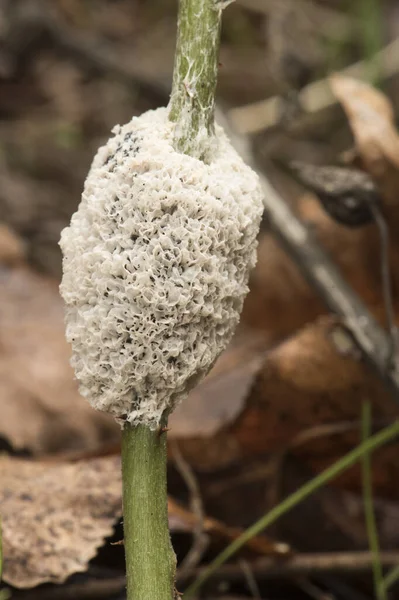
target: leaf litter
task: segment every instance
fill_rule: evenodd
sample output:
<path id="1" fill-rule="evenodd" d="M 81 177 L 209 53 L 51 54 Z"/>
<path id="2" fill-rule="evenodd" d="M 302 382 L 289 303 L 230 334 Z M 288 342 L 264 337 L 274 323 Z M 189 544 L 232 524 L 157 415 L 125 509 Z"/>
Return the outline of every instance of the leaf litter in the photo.
<path id="1" fill-rule="evenodd" d="M 258 265 L 252 276 L 251 291 L 244 309 L 242 330 L 208 377 L 173 417 L 171 434 L 198 477 L 206 509 L 205 526 L 214 543 L 224 545 L 304 479 L 321 470 L 357 442 L 361 399 L 368 398 L 373 405 L 375 424 L 380 427 L 398 417 L 382 384 L 370 373 L 356 355 L 342 353 L 335 342 L 336 319 L 324 316 L 327 311 L 292 261 L 266 229 L 260 240 Z M 76 452 L 92 456 L 101 455 L 110 444 L 118 446 L 119 430 L 112 422 L 91 410 L 79 396 L 68 362 L 70 352 L 64 341 L 62 310 L 56 280 L 33 270 L 27 263 L 33 243 L 22 215 L 21 238 L 2 225 L 0 232 L 1 283 L 0 314 L 0 436 L 8 451 L 35 455 L 41 462 L 3 456 L 0 460 L 0 500 L 3 519 L 5 564 L 4 580 L 11 585 L 29 588 L 43 582 L 63 582 L 73 573 L 84 571 L 120 518 L 121 506 L 118 456 L 64 462 L 63 455 Z M 399 147 L 393 108 L 382 93 L 365 84 L 334 75 L 331 86 L 347 115 L 356 146 L 356 164 L 368 172 L 383 195 L 383 208 L 393 232 L 397 218 Z M 375 317 L 383 321 L 384 313 L 380 282 L 379 238 L 373 225 L 349 231 L 326 214 L 314 196 L 309 193 L 295 197 L 295 208 L 300 217 L 307 222 Z M 329 520 L 339 521 L 336 541 L 358 549 L 364 545 L 358 471 L 354 468 L 306 509 L 298 506 L 290 521 L 270 539 L 259 539 L 260 547 L 251 549 L 256 554 L 276 550 L 274 539 L 282 539 L 301 549 L 316 543 L 320 549 L 334 543 Z M 397 444 L 393 444 L 372 457 L 382 539 L 391 548 L 397 543 L 395 506 L 397 471 Z M 171 530 L 193 532 L 196 516 L 182 506 L 182 486 L 172 482 L 169 506 Z M 394 236 L 389 251 L 394 290 L 398 288 L 398 247 Z M 43 62 L 39 74 L 42 88 L 46 82 L 46 64 L 57 70 L 57 61 Z M 79 109 L 79 77 L 68 82 Z M 67 13 L 85 20 L 84 9 L 73 10 L 70 5 Z M 313 530 L 322 532 L 312 539 L 308 525 L 311 519 Z M 71 109 L 60 105 L 60 113 Z M 77 120 L 84 119 L 78 109 Z"/>

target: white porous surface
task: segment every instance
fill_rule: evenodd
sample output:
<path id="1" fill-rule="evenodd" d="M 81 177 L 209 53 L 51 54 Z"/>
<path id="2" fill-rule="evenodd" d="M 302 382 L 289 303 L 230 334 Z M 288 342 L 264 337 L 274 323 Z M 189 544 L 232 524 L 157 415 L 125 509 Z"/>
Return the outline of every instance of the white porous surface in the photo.
<path id="1" fill-rule="evenodd" d="M 97 153 L 86 181 L 81 203 L 68 228 L 63 230 L 60 243 L 63 254 L 63 277 L 60 290 L 66 304 L 66 335 L 73 349 L 72 362 L 81 392 L 95 408 L 109 412 L 120 420 L 157 428 L 164 410 L 172 410 L 207 373 L 230 339 L 238 322 L 247 288 L 249 272 L 256 262 L 256 240 L 262 212 L 262 195 L 257 176 L 235 152 L 221 128 L 217 127 L 215 148 L 210 165 L 177 152 L 172 147 L 174 125 L 169 122 L 167 108 L 161 108 L 134 118 L 127 125 L 113 129 L 114 136 Z"/>

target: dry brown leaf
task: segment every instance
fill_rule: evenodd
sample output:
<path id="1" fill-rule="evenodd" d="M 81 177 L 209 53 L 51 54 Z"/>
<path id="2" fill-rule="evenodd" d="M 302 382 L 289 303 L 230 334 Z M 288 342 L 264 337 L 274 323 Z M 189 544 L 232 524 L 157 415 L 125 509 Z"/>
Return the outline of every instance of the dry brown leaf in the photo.
<path id="1" fill-rule="evenodd" d="M 3 578 L 5 582 L 18 588 L 29 588 L 45 582 L 62 583 L 73 573 L 85 571 L 90 560 L 95 556 L 97 549 L 112 532 L 116 519 L 121 516 L 120 457 L 93 460 L 64 465 L 52 465 L 44 463 L 14 459 L 4 455 L 0 460 L 0 499 L 3 535 Z"/>
<path id="2" fill-rule="evenodd" d="M 365 168 L 380 185 L 385 198 L 388 204 L 397 205 L 397 191 L 399 187 L 399 136 L 396 129 L 394 112 L 390 102 L 382 93 L 368 84 L 345 76 L 336 74 L 330 78 L 331 89 L 341 104 L 346 114 L 355 139 L 356 147 Z"/>
<path id="3" fill-rule="evenodd" d="M 106 443 L 119 440 L 119 430 L 111 417 L 93 410 L 79 394 L 69 363 L 70 350 L 64 339 L 63 308 L 58 292 L 58 285 L 54 280 L 38 274 L 23 266 L 14 269 L 3 266 L 1 270 L 2 288 L 0 299 L 0 436 L 6 439 L 17 450 L 25 449 L 37 453 L 47 453 L 71 450 L 95 449 Z"/>
<path id="4" fill-rule="evenodd" d="M 303 329 L 269 353 L 246 400 L 245 407 L 233 422 L 221 428 L 213 438 L 199 437 L 179 440 L 179 447 L 189 462 L 198 469 L 213 471 L 237 462 L 252 461 L 261 456 L 290 449 L 317 472 L 346 452 L 359 442 L 359 424 L 362 402 L 368 400 L 372 403 L 374 416 L 377 421 L 389 421 L 398 415 L 397 407 L 379 379 L 369 369 L 355 357 L 340 355 L 332 338 L 336 323 L 334 319 L 325 317 Z M 396 495 L 397 465 L 397 444 L 378 452 L 374 459 L 376 494 Z M 352 474 L 341 481 L 353 488 L 359 488 L 359 478 Z M 349 431 L 338 432 L 328 427 L 341 422 L 353 424 Z M 313 429 L 313 435 L 303 435 L 307 429 Z"/>
<path id="5" fill-rule="evenodd" d="M 170 437 L 180 437 L 191 438 L 195 436 L 210 436 L 228 423 L 232 423 L 245 404 L 245 399 L 252 384 L 255 376 L 263 361 L 263 356 L 269 344 L 269 337 L 263 332 L 258 332 L 246 327 L 241 327 L 228 347 L 219 358 L 209 375 L 192 391 L 187 399 L 175 409 L 169 420 L 170 430 Z"/>
<path id="6" fill-rule="evenodd" d="M 71 574 L 86 571 L 89 562 L 94 556 L 106 537 L 111 536 L 116 520 L 122 515 L 122 498 L 119 456 L 77 462 L 70 464 L 58 464 L 24 460 L 3 456 L 0 460 L 0 499 L 3 535 L 3 546 L 4 562 L 3 578 L 5 582 L 18 588 L 29 588 L 44 583 L 63 583 Z M 168 502 L 169 524 L 172 531 L 192 531 L 197 523 L 197 517 L 170 498 Z M 205 530 L 217 544 L 233 541 L 243 532 L 240 528 L 230 527 L 212 518 L 205 517 L 204 526 Z M 258 536 L 248 541 L 247 548 L 254 553 L 264 555 L 286 555 L 289 550 L 286 544 L 281 544 L 265 536 Z"/>
<path id="7" fill-rule="evenodd" d="M 236 440 L 232 437 L 223 437 L 223 441 L 219 443 L 220 437 L 219 432 L 233 423 L 245 407 L 247 395 L 253 384 L 255 377 L 263 362 L 265 353 L 269 345 L 269 337 L 262 332 L 258 333 L 248 327 L 238 333 L 230 345 L 217 361 L 214 368 L 201 384 L 191 392 L 188 398 L 174 411 L 169 420 L 170 427 L 169 438 L 179 440 L 179 445 L 184 442 L 185 449 L 191 459 L 195 457 L 192 464 L 197 465 L 197 461 L 202 462 L 200 457 L 205 443 L 204 461 L 211 470 L 230 460 L 230 456 L 235 453 Z"/>
<path id="8" fill-rule="evenodd" d="M 389 393 L 371 370 L 354 356 L 340 354 L 333 340 L 336 323 L 333 318 L 323 318 L 301 330 L 270 353 L 261 370 L 247 400 L 246 407 L 231 429 L 240 445 L 241 453 L 250 455 L 282 449 L 293 442 L 297 436 L 309 428 L 341 422 L 359 422 L 362 402 L 369 399 L 373 405 L 375 418 L 393 418 L 397 416 L 398 410 Z M 334 458 L 346 451 L 359 436 L 357 429 L 349 444 L 345 443 L 344 436 L 323 436 L 306 444 L 305 453 Z"/>
<path id="9" fill-rule="evenodd" d="M 296 265 L 271 234 L 264 234 L 260 240 L 258 251 L 258 262 L 251 276 L 250 292 L 244 305 L 242 320 L 253 327 L 264 329 L 270 341 L 278 341 L 327 311 L 317 295 L 305 281 Z M 381 271 L 380 242 L 377 228 L 373 225 L 352 230 L 337 223 L 326 213 L 313 195 L 307 193 L 298 200 L 297 212 L 302 220 L 306 222 L 322 246 L 334 260 L 344 276 L 356 292 L 360 295 L 376 318 L 383 319 L 384 312 L 381 289 Z M 392 274 L 394 281 L 394 293 L 399 287 L 399 262 L 396 247 L 392 243 L 390 251 Z"/>

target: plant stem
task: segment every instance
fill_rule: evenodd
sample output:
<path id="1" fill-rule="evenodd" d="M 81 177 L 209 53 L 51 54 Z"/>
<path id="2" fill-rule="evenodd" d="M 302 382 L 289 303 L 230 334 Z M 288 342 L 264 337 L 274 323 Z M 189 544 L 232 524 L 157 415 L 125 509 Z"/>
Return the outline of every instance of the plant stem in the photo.
<path id="1" fill-rule="evenodd" d="M 384 590 L 386 592 L 388 591 L 390 587 L 396 583 L 399 579 L 399 565 L 397 566 L 392 568 L 385 577 L 383 581 L 381 582 L 380 586 L 380 590 Z"/>
<path id="2" fill-rule="evenodd" d="M 176 562 L 170 539 L 168 526 L 166 475 L 166 433 L 158 433 L 142 425 L 134 427 L 126 423 L 122 438 L 122 463 L 124 527 L 127 579 L 127 600 L 173 600 L 176 596 L 174 587 Z M 214 97 L 217 79 L 221 16 L 224 3 L 217 0 L 180 0 L 179 7 L 178 29 L 172 92 L 171 96 L 169 118 L 176 123 L 174 134 L 174 146 L 178 151 L 205 161 L 210 160 L 213 145 L 214 123 Z"/>
<path id="3" fill-rule="evenodd" d="M 276 521 L 299 503 L 357 462 L 365 453 L 369 453 L 385 443 L 389 442 L 399 435 L 399 420 L 372 436 L 314 478 L 302 486 L 269 512 L 262 517 L 245 531 L 216 557 L 213 561 L 187 590 L 184 595 L 184 600 L 193 598 L 205 581 L 223 564 L 247 543 L 251 539 Z"/>
<path id="4" fill-rule="evenodd" d="M 122 437 L 122 464 L 124 531 L 127 579 L 127 600 L 173 600 L 176 562 L 170 539 L 168 525 L 166 471 L 167 454 L 166 449 L 166 432 L 153 431 L 144 425 L 132 426 L 126 423 Z"/>
<path id="5" fill-rule="evenodd" d="M 176 122 L 174 138 L 174 148 L 180 152 L 208 162 L 212 146 L 212 139 L 214 132 L 215 91 L 217 80 L 222 8 L 223 3 L 216 0 L 180 0 L 179 7 L 178 29 L 172 91 L 169 105 L 170 109 L 169 117 L 171 121 Z"/>

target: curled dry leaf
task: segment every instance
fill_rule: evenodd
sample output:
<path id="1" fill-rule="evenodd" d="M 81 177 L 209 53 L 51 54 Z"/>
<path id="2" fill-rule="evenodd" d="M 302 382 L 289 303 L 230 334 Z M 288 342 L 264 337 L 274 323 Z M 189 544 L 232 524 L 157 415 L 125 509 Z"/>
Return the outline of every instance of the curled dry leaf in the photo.
<path id="1" fill-rule="evenodd" d="M 263 332 L 257 332 L 247 327 L 240 327 L 231 343 L 218 359 L 210 373 L 189 395 L 188 399 L 178 406 L 169 419 L 170 429 L 170 437 L 185 438 L 191 438 L 195 436 L 210 436 L 228 422 L 232 422 L 241 411 L 245 403 L 245 399 L 252 384 L 256 373 L 262 364 L 264 354 L 269 344 L 268 336 Z"/>
<path id="2" fill-rule="evenodd" d="M 2 289 L 0 299 L 0 436 L 6 439 L 12 447 L 18 450 L 24 449 L 36 453 L 43 453 L 72 450 L 91 450 L 119 438 L 119 429 L 111 418 L 95 412 L 79 394 L 69 363 L 70 350 L 64 338 L 63 305 L 58 293 L 58 283 L 52 279 L 38 274 L 23 265 L 11 269 L 2 262 L 0 268 Z"/>
<path id="3" fill-rule="evenodd" d="M 396 232 L 399 219 L 397 192 L 399 188 L 399 137 L 395 127 L 393 110 L 387 98 L 369 85 L 340 75 L 336 75 L 330 79 L 333 91 L 343 106 L 354 134 L 362 165 L 376 182 L 383 197 L 383 208 L 392 232 L 389 251 L 390 269 L 393 285 L 395 307 L 398 311 L 396 292 L 399 288 L 399 249 Z M 314 292 L 305 282 L 296 266 L 271 235 L 264 235 L 260 241 L 257 266 L 251 278 L 251 290 L 244 307 L 243 319 L 249 324 L 266 329 L 271 339 L 278 340 L 294 331 L 326 311 Z M 322 245 L 330 254 L 354 289 L 364 300 L 375 317 L 383 322 L 384 316 L 381 277 L 381 244 L 377 228 L 373 223 L 353 231 L 333 221 L 308 193 L 298 200 L 296 208 L 301 219 L 307 222 Z"/>
<path id="4" fill-rule="evenodd" d="M 86 571 L 89 562 L 94 556 L 106 537 L 112 535 L 114 523 L 122 515 L 122 495 L 119 457 L 109 457 L 66 464 L 30 461 L 3 456 L 0 460 L 0 501 L 2 518 L 4 563 L 3 578 L 5 582 L 18 588 L 30 588 L 43 583 L 62 583 L 73 573 Z M 172 531 L 191 531 L 195 528 L 197 517 L 170 498 L 168 502 L 169 524 Z M 242 533 L 241 529 L 227 526 L 223 523 L 205 516 L 204 529 L 216 544 L 231 542 Z M 289 551 L 288 546 L 264 536 L 258 536 L 248 541 L 247 549 L 258 555 L 286 555 Z"/>
<path id="5" fill-rule="evenodd" d="M 252 275 L 250 285 L 251 291 L 245 302 L 242 320 L 253 327 L 264 329 L 270 341 L 278 341 L 327 311 L 318 297 L 302 276 L 296 265 L 271 234 L 264 234 L 260 240 L 258 252 L 258 263 Z M 376 318 L 383 318 L 384 312 L 381 288 L 381 270 L 380 243 L 378 231 L 374 224 L 356 229 L 350 229 L 335 222 L 324 210 L 316 198 L 309 193 L 298 199 L 297 211 L 302 220 L 306 222 L 313 234 L 334 260 L 354 289 L 363 299 Z M 399 270 L 394 266 L 399 264 L 395 244 L 390 248 L 393 279 L 397 278 L 399 287 Z"/>
<path id="6" fill-rule="evenodd" d="M 84 461 L 65 465 L 56 465 L 15 459 L 5 456 L 0 459 L 0 499 L 3 533 L 3 578 L 5 582 L 18 588 L 29 588 L 45 582 L 62 583 L 73 573 L 85 571 L 89 562 L 95 555 L 97 549 L 112 532 L 114 523 L 122 511 L 120 471 L 120 457 Z"/>
<path id="7" fill-rule="evenodd" d="M 260 456 L 290 450 L 317 472 L 349 450 L 359 442 L 361 403 L 368 399 L 372 404 L 375 423 L 387 423 L 397 417 L 397 409 L 383 385 L 356 356 L 351 354 L 349 345 L 345 344 L 345 351 L 341 354 L 337 346 L 336 321 L 332 318 L 325 317 L 301 330 L 282 344 L 270 351 L 258 373 L 243 409 L 233 422 L 225 425 L 213 436 L 211 444 L 208 437 L 179 440 L 179 447 L 191 464 L 201 470 L 214 471 L 237 462 L 250 461 Z M 396 495 L 397 463 L 397 445 L 393 445 L 378 452 L 373 459 L 375 471 L 375 494 Z M 341 481 L 353 489 L 359 488 L 359 477 L 353 472 Z M 345 423 L 347 427 L 336 427 L 337 423 Z"/>
<path id="8" fill-rule="evenodd" d="M 356 147 L 365 168 L 379 184 L 388 205 L 397 206 L 397 191 L 399 187 L 399 136 L 396 129 L 394 112 L 390 102 L 382 93 L 368 84 L 345 76 L 336 74 L 330 78 L 331 89 L 341 104 L 346 114 L 355 139 Z"/>
<path id="9" fill-rule="evenodd" d="M 191 392 L 187 399 L 174 411 L 169 420 L 170 427 L 169 438 L 180 440 L 184 440 L 184 445 L 189 457 L 200 456 L 205 440 L 206 444 L 205 461 L 210 468 L 217 468 L 221 463 L 228 462 L 236 442 L 233 437 L 223 439 L 225 443 L 219 444 L 219 432 L 235 421 L 245 407 L 246 399 L 255 377 L 263 362 L 265 353 L 269 343 L 269 337 L 263 332 L 257 332 L 249 328 L 241 328 L 232 343 L 220 357 L 216 363 L 214 368 L 201 384 Z M 192 465 L 196 465 L 195 459 Z"/>
<path id="10" fill-rule="evenodd" d="M 397 408 L 382 384 L 351 349 L 349 343 L 337 345 L 337 340 L 344 336 L 336 336 L 337 323 L 334 318 L 323 318 L 301 330 L 270 353 L 259 374 L 248 398 L 245 409 L 235 423 L 233 431 L 240 444 L 243 454 L 258 454 L 264 452 L 296 448 L 295 453 L 308 457 L 322 457 L 323 464 L 338 457 L 359 441 L 358 427 L 362 402 L 368 400 L 372 403 L 375 419 L 394 419 L 397 415 Z M 320 434 L 306 440 L 305 431 L 312 428 L 331 425 L 342 422 L 356 424 L 349 434 L 332 436 L 326 430 L 319 429 Z"/>

